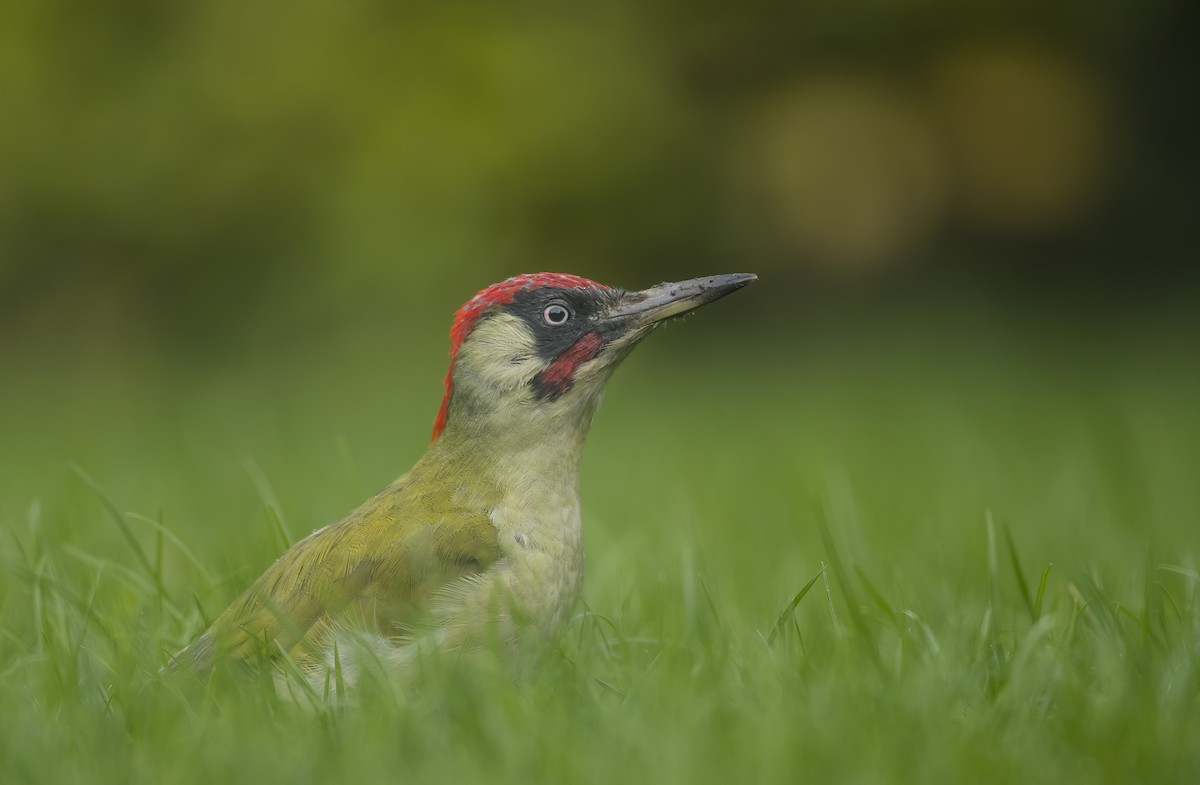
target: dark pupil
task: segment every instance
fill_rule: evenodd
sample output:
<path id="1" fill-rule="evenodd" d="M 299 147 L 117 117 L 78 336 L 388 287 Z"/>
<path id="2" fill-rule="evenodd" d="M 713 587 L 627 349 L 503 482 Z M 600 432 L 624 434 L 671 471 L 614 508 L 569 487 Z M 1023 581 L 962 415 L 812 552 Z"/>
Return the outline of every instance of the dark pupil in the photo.
<path id="1" fill-rule="evenodd" d="M 545 311 L 546 320 L 552 324 L 562 324 L 567 320 L 568 316 L 566 309 L 560 306 L 551 306 Z"/>

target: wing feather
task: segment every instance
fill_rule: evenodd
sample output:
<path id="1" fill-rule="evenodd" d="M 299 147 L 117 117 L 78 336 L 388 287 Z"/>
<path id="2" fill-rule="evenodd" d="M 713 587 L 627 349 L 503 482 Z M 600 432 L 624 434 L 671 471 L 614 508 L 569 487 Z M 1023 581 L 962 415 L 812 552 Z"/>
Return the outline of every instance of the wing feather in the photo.
<path id="1" fill-rule="evenodd" d="M 311 663 L 339 623 L 373 626 L 386 636 L 416 623 L 436 592 L 457 579 L 480 574 L 502 556 L 495 529 L 484 504 L 453 504 L 454 493 L 418 492 L 411 472 L 343 519 L 297 542 L 263 573 L 195 642 L 178 654 L 173 664 L 203 675 L 221 660 L 247 663 L 277 658 L 282 650 L 299 663 Z"/>

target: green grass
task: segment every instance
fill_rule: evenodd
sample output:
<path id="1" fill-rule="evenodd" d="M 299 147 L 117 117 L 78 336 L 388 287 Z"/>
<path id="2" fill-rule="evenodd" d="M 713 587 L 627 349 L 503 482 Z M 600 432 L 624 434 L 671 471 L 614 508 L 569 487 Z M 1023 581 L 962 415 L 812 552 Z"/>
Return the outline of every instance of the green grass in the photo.
<path id="1" fill-rule="evenodd" d="M 188 640 L 291 541 L 327 523 L 408 467 L 425 445 L 443 359 L 425 346 L 408 374 L 380 361 L 379 346 L 350 355 L 324 347 L 308 358 L 264 358 L 225 370 L 103 363 L 79 370 L 30 370 L 5 390 L 0 485 L 0 782 L 712 782 L 1196 782 L 1200 777 L 1200 380 L 1189 340 L 1154 328 L 1120 342 L 916 328 L 800 342 L 761 352 L 721 341 L 715 318 L 654 337 L 617 375 L 593 434 L 582 472 L 588 551 L 585 606 L 535 672 L 517 682 L 487 670 L 440 662 L 404 694 L 382 687 L 365 692 L 357 709 L 337 709 L 317 694 L 290 705 L 259 684 L 184 695 L 154 675 L 167 654 Z"/>

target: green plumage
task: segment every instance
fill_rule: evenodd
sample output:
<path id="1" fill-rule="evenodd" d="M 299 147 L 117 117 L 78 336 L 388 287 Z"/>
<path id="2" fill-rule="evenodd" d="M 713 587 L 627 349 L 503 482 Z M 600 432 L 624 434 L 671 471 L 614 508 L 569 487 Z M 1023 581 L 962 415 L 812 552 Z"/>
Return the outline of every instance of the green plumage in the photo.
<path id="1" fill-rule="evenodd" d="M 718 298 L 754 280 L 752 275 L 717 276 L 626 293 L 572 276 L 541 274 L 514 278 L 484 290 L 460 310 L 453 329 L 452 366 L 433 444 L 412 470 L 354 512 L 291 547 L 191 645 L 177 655 L 172 665 L 204 675 L 223 659 L 239 665 L 288 658 L 315 684 L 332 668 L 339 642 L 366 641 L 376 658 L 398 667 L 426 636 L 437 648 L 464 648 L 492 639 L 514 649 L 526 629 L 549 639 L 561 628 L 579 595 L 583 570 L 582 525 L 578 489 L 579 463 L 585 439 L 610 374 L 631 349 L 661 321 Z"/>
<path id="2" fill-rule="evenodd" d="M 342 623 L 398 641 L 420 624 L 434 593 L 462 577 L 480 575 L 501 556 L 496 531 L 487 514 L 486 481 L 471 494 L 436 480 L 438 462 L 426 460 L 340 521 L 318 531 L 291 547 L 192 644 L 176 658 L 197 673 L 207 672 L 217 660 L 246 661 L 285 653 L 305 671 L 314 668 L 331 635 Z M 474 502 L 464 507 L 463 498 Z"/>

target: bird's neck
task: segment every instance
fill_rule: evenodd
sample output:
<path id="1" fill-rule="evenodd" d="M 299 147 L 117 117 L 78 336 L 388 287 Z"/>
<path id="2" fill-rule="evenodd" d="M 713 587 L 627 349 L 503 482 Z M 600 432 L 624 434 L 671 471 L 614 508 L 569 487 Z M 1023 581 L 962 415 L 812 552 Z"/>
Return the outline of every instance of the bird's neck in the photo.
<path id="1" fill-rule="evenodd" d="M 431 445 L 421 462 L 424 472 L 462 478 L 462 482 L 477 483 L 503 493 L 511 489 L 538 490 L 553 490 L 556 495 L 566 492 L 573 496 L 577 495 L 580 461 L 588 429 L 584 424 L 574 427 L 561 427 L 561 423 L 550 421 L 541 424 L 531 421 L 521 428 L 501 429 L 465 428 L 452 423 Z"/>
<path id="2" fill-rule="evenodd" d="M 453 398 L 449 401 L 448 418 L 429 449 L 429 459 L 495 466 L 501 470 L 511 467 L 519 476 L 515 479 L 523 484 L 540 478 L 554 483 L 576 478 L 584 445 L 594 417 L 602 401 L 604 388 L 602 383 L 579 384 L 553 401 L 536 401 L 527 383 L 506 391 L 499 398 L 473 383 L 470 377 L 460 379 L 457 373 Z"/>

